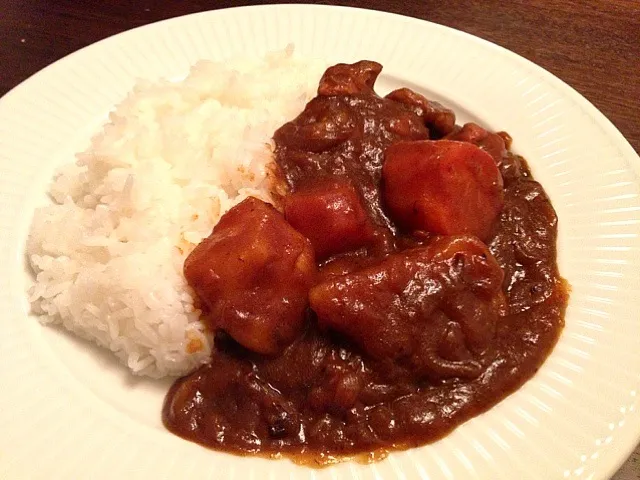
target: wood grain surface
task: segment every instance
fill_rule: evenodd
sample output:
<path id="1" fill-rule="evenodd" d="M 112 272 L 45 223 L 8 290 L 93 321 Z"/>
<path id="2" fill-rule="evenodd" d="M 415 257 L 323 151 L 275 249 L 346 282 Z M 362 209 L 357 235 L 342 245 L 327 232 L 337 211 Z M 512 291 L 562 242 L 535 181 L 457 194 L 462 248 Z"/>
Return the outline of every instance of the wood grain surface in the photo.
<path id="1" fill-rule="evenodd" d="M 640 9 L 640 0 L 475 0 L 471 1 L 397 0 L 369 0 L 371 1 L 315 2 L 370 8 L 408 15 L 453 27 L 492 41 L 537 63 L 572 86 L 589 100 L 613 122 L 636 150 L 640 152 Z M 67 54 L 101 39 L 134 27 L 180 15 L 212 9 L 269 2 L 252 2 L 233 0 L 180 0 L 173 1 L 151 0 L 124 1 L 74 0 L 3 0 L 0 4 L 0 96 L 37 71 Z"/>
<path id="2" fill-rule="evenodd" d="M 494 42 L 531 60 L 565 81 L 589 100 L 613 122 L 636 150 L 640 151 L 640 0 L 485 0 L 461 1 L 451 0 L 372 0 L 336 2 L 324 1 L 314 3 L 337 4 L 382 10 L 416 17 L 456 28 Z M 274 3 L 261 1 L 213 0 L 129 0 L 0 0 L 0 96 L 45 66 L 74 51 L 106 37 L 128 29 L 172 17 L 207 10 L 252 4 Z M 640 461 L 632 458 L 614 478 L 618 480 L 640 480 Z M 284 1 L 277 3 L 298 3 Z"/>

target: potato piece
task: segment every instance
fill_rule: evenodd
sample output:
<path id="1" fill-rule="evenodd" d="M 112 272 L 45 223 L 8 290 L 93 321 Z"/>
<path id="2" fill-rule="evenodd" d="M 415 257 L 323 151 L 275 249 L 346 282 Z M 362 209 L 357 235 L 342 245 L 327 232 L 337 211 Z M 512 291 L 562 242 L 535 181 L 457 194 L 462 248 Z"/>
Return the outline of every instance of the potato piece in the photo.
<path id="1" fill-rule="evenodd" d="M 301 189 L 284 198 L 284 211 L 286 220 L 297 230 L 310 240 L 318 259 L 324 259 L 334 254 L 357 249 L 372 242 L 374 238 L 374 228 L 363 207 L 358 193 L 349 181 L 345 179 L 326 179 L 306 188 Z"/>
<path id="2" fill-rule="evenodd" d="M 444 140 L 430 141 L 404 142 L 392 145 L 387 149 L 383 169 L 383 197 L 393 219 L 404 229 L 410 231 L 422 230 L 445 235 L 470 234 L 485 240 L 490 236 L 494 223 L 503 205 L 503 183 L 499 170 L 490 155 L 471 143 Z"/>
<path id="3" fill-rule="evenodd" d="M 315 275 L 315 262 L 313 250 L 308 240 L 292 228 L 272 206 L 254 198 L 250 197 L 227 212 L 214 228 L 212 234 L 195 248 L 184 263 L 184 273 L 187 281 L 210 310 L 208 317 L 212 327 L 223 329 L 240 344 L 253 351 L 265 354 L 274 354 L 279 352 L 299 334 L 303 324 L 304 310 L 307 304 L 307 293 Z"/>

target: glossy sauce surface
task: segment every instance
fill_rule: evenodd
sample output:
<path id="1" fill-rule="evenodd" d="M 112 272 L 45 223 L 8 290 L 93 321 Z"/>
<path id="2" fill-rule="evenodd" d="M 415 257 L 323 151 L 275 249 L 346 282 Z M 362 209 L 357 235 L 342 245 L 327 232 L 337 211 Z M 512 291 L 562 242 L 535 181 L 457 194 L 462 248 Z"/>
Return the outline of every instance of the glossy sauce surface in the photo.
<path id="1" fill-rule="evenodd" d="M 316 253 L 317 270 L 308 295 L 309 305 L 286 337 L 299 333 L 290 344 L 260 351 L 263 341 L 250 351 L 251 341 L 209 318 L 211 327 L 218 330 L 212 363 L 177 381 L 167 396 L 163 413 L 164 424 L 176 434 L 212 448 L 239 453 L 284 454 L 304 462 L 327 463 L 335 459 L 420 445 L 441 438 L 462 422 L 490 408 L 529 379 L 550 353 L 561 331 L 569 292 L 556 265 L 557 217 L 542 187 L 532 178 L 525 160 L 509 151 L 509 135 L 492 133 L 474 124 L 456 127 L 453 112 L 404 88 L 381 99 L 372 89 L 381 67 L 372 61 L 331 67 L 320 82 L 319 94 L 298 117 L 280 128 L 274 135 L 280 178 L 288 193 L 281 201 L 286 220 L 308 238 Z M 386 150 L 393 144 L 432 140 L 451 143 L 458 152 L 457 141 L 476 145 L 494 160 L 500 175 L 500 199 L 473 214 L 499 212 L 496 219 L 482 223 L 483 241 L 465 231 L 444 235 L 411 229 L 394 221 L 386 205 L 390 199 L 381 187 Z M 452 196 L 476 180 L 469 175 L 455 180 L 446 194 Z M 308 222 L 315 217 L 325 235 L 316 235 Z M 287 292 L 288 273 L 276 279 Z M 439 210 L 451 215 L 445 204 L 457 200 L 447 197 Z M 283 234 L 268 230 L 274 245 Z M 271 301 L 258 296 L 267 311 Z M 256 303 L 249 310 L 261 311 Z M 242 288 L 253 288 L 243 280 Z"/>

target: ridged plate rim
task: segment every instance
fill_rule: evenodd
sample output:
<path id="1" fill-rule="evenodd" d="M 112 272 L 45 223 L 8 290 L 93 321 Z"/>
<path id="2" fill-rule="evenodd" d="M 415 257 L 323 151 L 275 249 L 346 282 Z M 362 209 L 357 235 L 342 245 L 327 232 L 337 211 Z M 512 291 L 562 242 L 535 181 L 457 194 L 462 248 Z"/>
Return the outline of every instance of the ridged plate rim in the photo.
<path id="1" fill-rule="evenodd" d="M 0 99 L 0 306 L 4 307 L 0 322 L 0 380 L 4 392 L 0 399 L 0 478 L 110 478 L 121 476 L 128 478 L 206 478 L 231 477 L 352 478 L 446 479 L 453 478 L 609 478 L 629 454 L 640 437 L 637 391 L 640 384 L 640 329 L 637 325 L 640 262 L 638 178 L 640 160 L 629 144 L 608 120 L 573 89 L 538 66 L 494 44 L 444 26 L 384 12 L 318 5 L 270 5 L 210 11 L 167 20 L 116 35 L 72 54 L 42 70 Z M 285 47 L 291 40 L 302 54 L 318 54 L 335 61 L 367 56 L 384 63 L 386 79 L 411 83 L 514 135 L 516 151 L 525 155 L 551 196 L 560 218 L 561 267 L 574 288 L 565 331 L 556 350 L 531 382 L 486 414 L 467 423 L 439 443 L 399 454 L 372 466 L 344 464 L 317 471 L 279 461 L 235 457 L 207 451 L 149 425 L 136 422 L 79 381 L 49 345 L 52 335 L 26 314 L 22 252 L 28 219 L 43 180 L 50 176 L 55 157 L 68 157 L 70 146 L 83 143 L 108 110 L 133 85 L 134 77 L 180 76 L 196 58 L 229 54 Z M 613 374 L 606 368 L 624 360 L 630 371 Z M 408 40 L 421 42 L 407 59 Z M 446 69 L 426 72 L 425 61 Z M 92 348 L 77 342 L 72 348 Z"/>

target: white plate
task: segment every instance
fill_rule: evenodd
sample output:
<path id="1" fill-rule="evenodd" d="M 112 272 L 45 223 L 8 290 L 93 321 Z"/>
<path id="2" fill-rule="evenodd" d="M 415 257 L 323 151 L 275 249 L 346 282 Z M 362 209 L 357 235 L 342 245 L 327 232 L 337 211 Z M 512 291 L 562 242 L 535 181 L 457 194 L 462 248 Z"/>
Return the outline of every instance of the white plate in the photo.
<path id="1" fill-rule="evenodd" d="M 216 11 L 174 19 L 123 33 L 82 50 L 50 66 L 0 100 L 0 386 L 0 479 L 153 478 L 279 478 L 519 479 L 608 478 L 626 457 L 640 437 L 638 390 L 640 386 L 640 254 L 639 158 L 617 130 L 587 101 L 561 81 L 535 65 L 495 45 L 439 25 L 379 12 L 321 6 L 265 6 Z M 171 435 L 161 426 L 160 407 L 168 383 L 130 377 L 108 354 L 56 330 L 43 327 L 27 315 L 23 245 L 33 208 L 42 201 L 55 164 L 73 161 L 73 153 L 84 148 L 110 108 L 128 92 L 137 77 L 181 77 L 195 60 L 278 49 L 293 41 L 299 53 L 338 62 L 369 58 L 384 64 L 381 87 L 407 85 L 455 107 L 461 119 L 474 119 L 493 128 L 508 130 L 514 138 L 514 149 L 525 156 L 550 195 L 560 217 L 560 267 L 573 289 L 564 332 L 552 355 L 533 379 L 491 411 L 472 420 L 441 441 L 425 447 L 391 455 L 387 460 L 370 466 L 348 463 L 317 471 L 280 461 L 240 457 L 209 451 Z"/>

